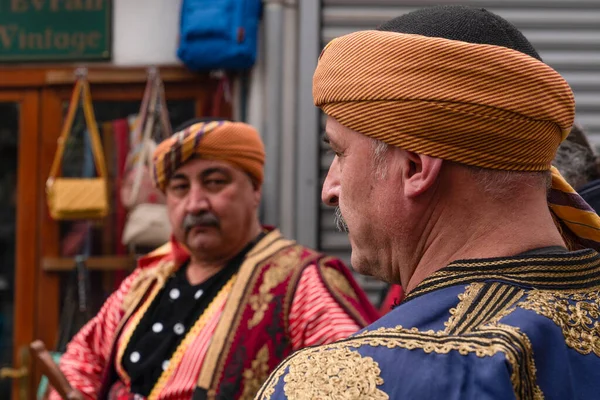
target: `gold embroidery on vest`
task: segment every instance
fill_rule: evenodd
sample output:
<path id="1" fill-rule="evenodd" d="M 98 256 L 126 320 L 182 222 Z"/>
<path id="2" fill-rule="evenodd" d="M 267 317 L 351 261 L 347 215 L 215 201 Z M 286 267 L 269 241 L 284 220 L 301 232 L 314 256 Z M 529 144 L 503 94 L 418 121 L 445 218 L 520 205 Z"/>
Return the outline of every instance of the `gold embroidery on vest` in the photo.
<path id="1" fill-rule="evenodd" d="M 512 368 L 511 380 L 517 399 L 528 399 L 541 400 L 545 397 L 537 383 L 532 344 L 527 336 L 516 327 L 498 323 L 500 319 L 514 311 L 516 304 L 523 294 L 522 290 L 508 285 L 497 283 L 488 284 L 477 283 L 469 286 L 459 297 L 461 301 L 454 311 L 445 331 L 420 331 L 416 328 L 407 329 L 400 326 L 393 328 L 382 328 L 372 331 L 365 331 L 348 339 L 311 349 L 301 350 L 281 364 L 272 374 L 256 398 L 260 400 L 267 400 L 271 398 L 280 379 L 285 373 L 287 367 L 296 364 L 314 365 L 303 376 L 306 385 L 320 385 L 327 381 L 327 373 L 323 373 L 319 363 L 328 361 L 316 360 L 312 355 L 313 351 L 329 356 L 328 351 L 365 346 L 395 348 L 402 348 L 410 350 L 420 349 L 427 353 L 446 354 L 454 350 L 463 355 L 474 354 L 479 357 L 491 357 L 498 353 L 503 354 Z M 481 311 L 492 310 L 487 317 L 481 320 L 478 313 L 468 314 L 467 310 L 487 284 L 490 290 L 483 297 L 489 299 L 489 304 L 477 304 Z M 448 327 L 457 325 L 461 315 L 480 322 L 466 324 L 468 332 L 458 335 L 448 333 Z M 283 381 L 289 380 L 290 370 Z M 498 304 L 498 300 L 503 302 L 495 308 L 490 307 Z"/>
<path id="2" fill-rule="evenodd" d="M 244 390 L 239 400 L 253 399 L 256 394 L 259 390 L 261 386 L 266 380 L 269 374 L 269 365 L 268 367 L 269 351 L 268 346 L 265 344 L 258 352 L 256 358 L 251 362 L 251 367 L 243 372 L 244 384 L 243 383 Z"/>
<path id="3" fill-rule="evenodd" d="M 444 332 L 454 335 L 473 331 L 484 325 L 499 321 L 501 317 L 504 317 L 514 310 L 514 306 L 524 295 L 524 290 L 502 283 L 495 282 L 491 283 L 473 283 L 466 288 L 464 293 L 458 294 L 459 304 L 454 308 L 450 309 L 451 318 L 443 324 L 447 327 Z"/>
<path id="4" fill-rule="evenodd" d="M 264 274 L 263 279 L 257 294 L 253 294 L 249 299 L 249 303 L 254 313 L 252 317 L 248 322 L 248 328 L 253 328 L 261 322 L 265 313 L 268 309 L 269 303 L 273 300 L 274 296 L 271 291 L 284 281 L 297 263 L 302 248 L 293 247 L 287 252 L 276 259 Z"/>
<path id="5" fill-rule="evenodd" d="M 588 354 L 593 353 L 600 357 L 600 324 L 598 320 L 600 316 L 600 295 L 598 291 L 566 293 L 532 290 L 524 301 L 518 304 L 520 308 L 531 310 L 550 319 L 561 328 L 567 345 L 581 354 Z"/>
<path id="6" fill-rule="evenodd" d="M 376 387 L 384 383 L 380 375 L 381 371 L 377 363 L 370 357 L 363 357 L 357 352 L 343 347 L 330 350 L 306 352 L 303 357 L 297 357 L 290 362 L 288 374 L 284 378 L 284 391 L 287 398 L 291 400 L 328 399 L 342 398 L 350 400 L 366 399 L 375 400 L 389 399 L 388 395 Z"/>
<path id="7" fill-rule="evenodd" d="M 358 298 L 354 290 L 344 275 L 340 272 L 334 268 L 328 267 L 323 267 L 322 272 L 323 278 L 329 283 L 331 287 L 336 289 L 348 297 L 353 299 L 358 302 Z"/>

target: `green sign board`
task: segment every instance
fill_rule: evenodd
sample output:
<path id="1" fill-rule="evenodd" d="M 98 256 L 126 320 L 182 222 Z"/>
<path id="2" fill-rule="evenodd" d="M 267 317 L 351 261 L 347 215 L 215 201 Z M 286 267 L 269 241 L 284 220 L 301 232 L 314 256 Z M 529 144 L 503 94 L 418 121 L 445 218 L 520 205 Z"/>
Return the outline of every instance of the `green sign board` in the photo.
<path id="1" fill-rule="evenodd" d="M 110 59 L 111 39 L 111 0 L 0 0 L 0 62 L 55 61 L 104 60 Z"/>

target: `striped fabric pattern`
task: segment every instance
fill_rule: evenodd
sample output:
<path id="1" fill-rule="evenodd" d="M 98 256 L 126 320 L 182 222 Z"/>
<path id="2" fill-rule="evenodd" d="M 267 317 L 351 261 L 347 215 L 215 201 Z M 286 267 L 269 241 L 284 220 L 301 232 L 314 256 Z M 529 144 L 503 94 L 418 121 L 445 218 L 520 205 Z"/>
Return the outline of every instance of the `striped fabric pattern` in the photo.
<path id="1" fill-rule="evenodd" d="M 313 81 L 314 104 L 348 128 L 402 149 L 476 167 L 512 171 L 548 171 L 560 143 L 569 133 L 574 119 L 575 107 L 573 94 L 567 82 L 553 69 L 539 60 L 517 51 L 499 46 L 476 44 L 441 38 L 381 31 L 360 31 L 334 39 L 322 51 Z M 600 220 L 557 172 L 553 169 L 549 206 L 565 227 L 573 233 L 584 246 L 600 249 Z M 551 204 L 557 198 L 567 204 Z"/>
<path id="2" fill-rule="evenodd" d="M 175 171 L 194 156 L 198 156 L 204 159 L 226 161 L 247 172 L 260 187 L 263 180 L 263 169 L 265 157 L 264 145 L 257 131 L 251 126 L 244 123 L 225 121 L 215 121 L 203 123 L 197 123 L 173 135 L 159 144 L 153 155 L 153 178 L 156 186 L 164 191 L 167 184 Z"/>
<path id="3" fill-rule="evenodd" d="M 541 171 L 549 169 L 557 147 L 570 131 L 574 117 L 574 97 L 566 81 L 549 66 L 520 52 L 497 46 L 474 44 L 446 39 L 379 31 L 361 31 L 334 39 L 322 52 L 314 77 L 313 90 L 314 103 L 343 125 L 364 134 L 410 151 L 484 168 L 525 171 Z"/>
<path id="4" fill-rule="evenodd" d="M 577 236 L 579 243 L 584 247 L 600 250 L 600 218 L 592 208 L 585 201 L 562 177 L 556 168 L 552 166 L 552 186 L 549 192 L 548 198 L 549 206 L 552 211 L 566 228 Z"/>
<path id="5" fill-rule="evenodd" d="M 81 391 L 86 399 L 94 399 L 101 385 L 102 371 L 106 365 L 117 328 L 123 315 L 122 304 L 140 270 L 138 269 L 124 281 L 120 288 L 106 302 L 99 313 L 75 336 L 61 360 L 61 369 L 73 387 Z M 292 304 L 289 317 L 290 323 L 290 337 L 295 350 L 303 347 L 328 343 L 344 338 L 359 330 L 353 319 L 348 315 L 325 287 L 319 275 L 316 265 L 311 265 L 303 271 Z M 162 391 L 158 395 L 157 399 L 164 400 L 191 399 L 209 343 L 217 324 L 225 303 L 223 302 L 214 317 L 208 321 L 204 328 L 184 353 L 180 363 Z M 56 392 L 52 392 L 50 400 L 61 400 Z"/>

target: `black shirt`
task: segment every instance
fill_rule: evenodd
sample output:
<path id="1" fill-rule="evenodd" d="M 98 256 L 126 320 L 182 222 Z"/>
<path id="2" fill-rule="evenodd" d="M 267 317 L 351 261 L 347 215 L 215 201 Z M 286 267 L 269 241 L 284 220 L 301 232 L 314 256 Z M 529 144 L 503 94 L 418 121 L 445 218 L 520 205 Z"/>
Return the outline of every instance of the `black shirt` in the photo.
<path id="1" fill-rule="evenodd" d="M 188 262 L 181 266 L 167 281 L 163 288 L 159 292 L 140 321 L 128 343 L 121 362 L 124 369 L 131 379 L 131 392 L 147 397 L 165 369 L 177 348 L 198 319 L 220 290 L 239 269 L 247 253 L 265 234 L 261 234 L 234 258 L 228 262 L 224 268 L 202 283 L 195 285 L 189 283 L 186 276 Z"/>

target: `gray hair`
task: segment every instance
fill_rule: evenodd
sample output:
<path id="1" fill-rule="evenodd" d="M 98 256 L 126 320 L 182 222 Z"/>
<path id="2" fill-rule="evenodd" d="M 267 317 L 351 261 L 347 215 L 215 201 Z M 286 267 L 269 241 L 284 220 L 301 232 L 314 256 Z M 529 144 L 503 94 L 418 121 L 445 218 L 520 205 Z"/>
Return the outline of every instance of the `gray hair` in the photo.
<path id="1" fill-rule="evenodd" d="M 591 149 L 572 141 L 566 140 L 561 144 L 553 161 L 553 164 L 559 171 L 571 186 L 576 189 L 597 178 L 597 173 L 595 156 Z"/>
<path id="2" fill-rule="evenodd" d="M 386 177 L 386 168 L 385 155 L 389 147 L 390 146 L 386 143 L 376 139 L 372 139 L 373 157 L 375 172 L 376 176 L 382 179 Z"/>
<path id="3" fill-rule="evenodd" d="M 498 199 L 506 197 L 519 185 L 524 184 L 531 187 L 542 186 L 549 188 L 551 181 L 550 173 L 546 171 L 542 172 L 527 172 L 509 171 L 493 170 L 484 168 L 468 166 L 463 164 L 458 164 L 468 169 L 482 191 L 493 198 Z M 386 163 L 385 154 L 389 148 L 388 144 L 376 139 L 372 139 L 373 157 L 376 177 L 385 178 L 386 172 Z"/>
<path id="4" fill-rule="evenodd" d="M 498 200 L 509 198 L 517 191 L 525 187 L 539 188 L 543 187 L 549 190 L 551 183 L 551 175 L 549 171 L 535 172 L 508 171 L 502 170 L 496 170 L 459 164 L 463 167 L 468 169 L 476 184 L 482 192 L 493 199 Z"/>

